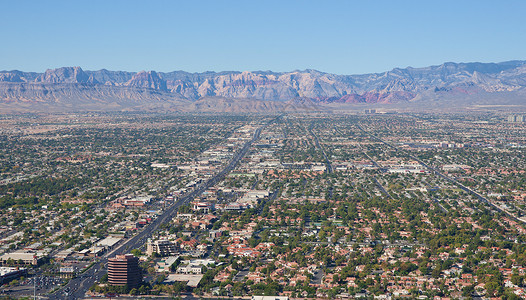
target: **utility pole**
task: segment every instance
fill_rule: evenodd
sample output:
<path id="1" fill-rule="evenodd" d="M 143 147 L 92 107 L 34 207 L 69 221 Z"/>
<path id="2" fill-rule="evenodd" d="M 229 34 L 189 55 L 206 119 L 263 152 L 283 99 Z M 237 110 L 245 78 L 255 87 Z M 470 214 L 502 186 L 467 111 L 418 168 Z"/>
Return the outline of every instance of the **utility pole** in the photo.
<path id="1" fill-rule="evenodd" d="M 36 273 L 34 279 L 33 277 L 34 289 L 34 300 L 36 300 Z"/>

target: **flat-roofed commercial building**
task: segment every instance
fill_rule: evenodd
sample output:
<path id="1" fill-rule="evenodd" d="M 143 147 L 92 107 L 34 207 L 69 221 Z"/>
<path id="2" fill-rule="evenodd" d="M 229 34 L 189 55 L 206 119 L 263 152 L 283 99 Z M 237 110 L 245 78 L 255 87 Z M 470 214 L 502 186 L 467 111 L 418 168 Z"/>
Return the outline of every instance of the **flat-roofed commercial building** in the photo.
<path id="1" fill-rule="evenodd" d="M 108 259 L 108 280 L 109 284 L 121 286 L 126 285 L 130 288 L 137 288 L 142 280 L 142 276 L 141 271 L 139 267 L 139 259 L 131 254 L 127 254 L 123 255 L 117 255 L 116 257 Z"/>
<path id="2" fill-rule="evenodd" d="M 10 281 L 11 280 L 27 275 L 27 269 L 21 268 L 0 267 L 0 284 L 2 284 Z"/>
<path id="3" fill-rule="evenodd" d="M 0 264 L 3 265 L 9 265 L 13 264 L 18 265 L 38 265 L 43 256 L 43 254 L 42 253 L 32 252 L 14 252 L 12 253 L 7 253 L 0 256 Z"/>
<path id="4" fill-rule="evenodd" d="M 161 256 L 174 256 L 178 254 L 179 252 L 177 248 L 177 243 L 175 242 L 170 241 L 166 240 L 157 240 L 153 241 L 149 239 L 147 243 L 147 248 L 146 253 L 151 256 L 153 253 L 157 253 Z"/>

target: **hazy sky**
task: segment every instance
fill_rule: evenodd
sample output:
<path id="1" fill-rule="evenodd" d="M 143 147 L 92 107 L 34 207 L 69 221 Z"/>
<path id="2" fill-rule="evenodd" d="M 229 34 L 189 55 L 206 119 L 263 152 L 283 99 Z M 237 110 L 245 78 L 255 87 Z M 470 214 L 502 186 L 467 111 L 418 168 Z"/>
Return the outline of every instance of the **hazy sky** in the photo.
<path id="1" fill-rule="evenodd" d="M 526 0 L 487 1 L 443 0 L 330 1 L 246 0 L 239 1 L 217 0 L 158 1 L 106 0 L 64 1 L 42 0 L 35 1 L 13 0 L 0 0 L 0 70 L 42 71 L 63 66 L 79 66 L 87 70 L 107 69 L 132 71 L 149 70 L 166 71 L 183 70 L 192 72 L 234 70 L 262 70 L 285 71 L 312 69 L 341 74 L 354 74 L 386 71 L 396 67 L 437 65 L 447 61 L 460 62 L 496 62 L 526 58 Z"/>

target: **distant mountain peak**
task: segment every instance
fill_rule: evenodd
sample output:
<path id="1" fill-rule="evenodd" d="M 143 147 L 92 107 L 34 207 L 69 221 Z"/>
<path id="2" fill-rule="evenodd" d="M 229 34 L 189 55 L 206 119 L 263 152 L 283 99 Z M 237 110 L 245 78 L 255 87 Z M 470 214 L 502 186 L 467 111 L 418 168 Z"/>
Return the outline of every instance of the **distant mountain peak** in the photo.
<path id="1" fill-rule="evenodd" d="M 167 89 L 166 81 L 155 71 L 140 71 L 133 76 L 125 85 L 128 86 L 148 88 L 159 90 L 166 91 Z"/>
<path id="2" fill-rule="evenodd" d="M 55 69 L 49 69 L 36 80 L 37 82 L 48 83 L 89 83 L 94 84 L 98 82 L 95 80 L 86 73 L 80 67 L 76 66 L 77 67 L 63 67 Z"/>

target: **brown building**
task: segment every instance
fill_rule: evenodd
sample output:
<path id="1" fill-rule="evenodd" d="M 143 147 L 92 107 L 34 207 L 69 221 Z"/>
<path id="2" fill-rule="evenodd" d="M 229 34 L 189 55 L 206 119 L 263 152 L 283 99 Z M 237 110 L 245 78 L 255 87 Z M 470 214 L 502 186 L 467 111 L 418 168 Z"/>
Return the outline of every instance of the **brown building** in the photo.
<path id="1" fill-rule="evenodd" d="M 142 276 L 141 271 L 139 267 L 139 259 L 131 254 L 127 254 L 123 255 L 117 255 L 116 257 L 108 259 L 108 280 L 109 284 L 114 285 L 118 285 L 122 286 L 127 284 L 129 288 L 137 288 L 142 280 Z"/>

